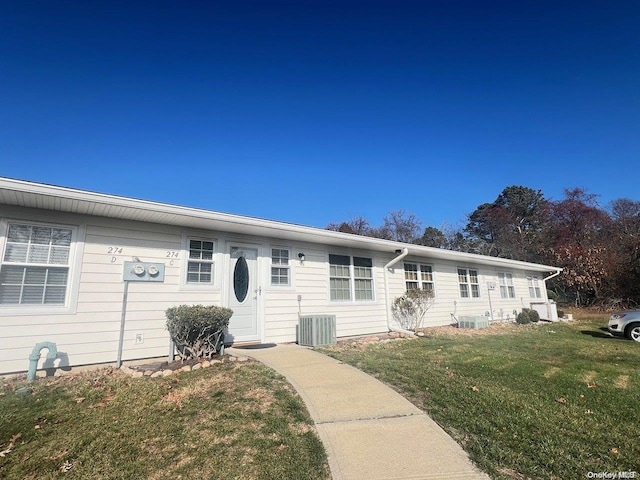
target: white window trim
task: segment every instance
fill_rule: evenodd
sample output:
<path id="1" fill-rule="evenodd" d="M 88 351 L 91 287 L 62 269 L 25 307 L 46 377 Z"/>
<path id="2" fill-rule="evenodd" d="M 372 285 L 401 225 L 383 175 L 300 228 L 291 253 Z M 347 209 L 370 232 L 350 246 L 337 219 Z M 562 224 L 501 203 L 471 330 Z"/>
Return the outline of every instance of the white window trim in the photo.
<path id="1" fill-rule="evenodd" d="M 293 249 L 290 247 L 278 245 L 270 245 L 268 250 L 269 254 L 269 258 L 268 281 L 269 288 L 280 289 L 289 289 L 293 286 L 293 282 L 292 253 Z M 288 281 L 286 284 L 280 283 L 272 283 L 272 268 L 287 268 L 288 272 Z M 286 250 L 288 253 L 288 262 L 286 266 L 273 264 L 273 249 Z"/>
<path id="2" fill-rule="evenodd" d="M 356 305 L 361 304 L 371 304 L 376 302 L 376 293 L 375 270 L 374 258 L 370 255 L 365 254 L 332 252 L 327 253 L 327 295 L 328 301 L 332 304 L 352 304 Z M 349 279 L 350 299 L 346 300 L 336 300 L 331 298 L 331 278 L 330 269 L 331 265 L 329 255 L 337 255 L 349 257 L 350 261 L 349 268 Z M 371 260 L 371 271 L 372 275 L 370 279 L 365 280 L 371 280 L 372 298 L 364 300 L 361 299 L 355 300 L 355 274 L 354 257 L 365 258 Z M 366 279 L 363 277 L 357 277 L 357 279 Z M 338 278 L 347 278 L 345 277 L 335 277 Z"/>
<path id="3" fill-rule="evenodd" d="M 530 298 L 539 299 L 543 299 L 541 281 L 539 277 L 535 275 L 528 275 L 527 278 L 528 289 Z M 532 289 L 538 291 L 538 295 L 531 295 Z"/>
<path id="4" fill-rule="evenodd" d="M 418 277 L 416 281 L 420 289 L 422 289 L 425 283 L 431 283 L 434 296 L 436 295 L 435 276 L 435 272 L 433 264 L 410 260 L 403 263 L 403 269 L 405 272 L 404 280 L 405 284 L 405 290 L 408 290 L 407 285 L 409 281 L 406 277 L 406 270 L 404 270 L 404 265 L 409 264 L 417 266 L 417 275 Z M 421 268 L 422 266 L 431 268 L 431 281 L 422 279 L 422 272 Z"/>
<path id="5" fill-rule="evenodd" d="M 500 298 L 506 300 L 515 299 L 516 295 L 514 277 L 512 272 L 502 271 L 497 272 L 498 282 L 498 287 L 500 294 Z M 506 296 L 502 296 L 502 288 L 504 287 L 506 292 Z M 513 291 L 513 296 L 509 295 L 509 287 Z M 503 285 L 502 280 L 504 279 L 505 283 Z M 510 283 L 506 280 L 510 279 Z"/>
<path id="6" fill-rule="evenodd" d="M 84 227 L 76 225 L 49 222 L 27 218 L 8 218 L 0 220 L 0 269 L 3 263 L 6 250 L 9 224 L 26 224 L 32 226 L 38 226 L 58 228 L 63 228 L 71 230 L 71 242 L 69 252 L 69 260 L 67 264 L 68 272 L 64 304 L 0 304 L 0 312 L 18 316 L 40 314 L 55 315 L 76 313 L 79 288 L 79 272 L 81 268 L 83 249 Z"/>
<path id="7" fill-rule="evenodd" d="M 482 294 L 480 286 L 480 274 L 478 268 L 471 267 L 457 266 L 456 269 L 456 277 L 458 288 L 458 294 L 460 299 L 464 301 L 474 301 L 482 299 Z M 462 294 L 460 286 L 464 284 L 460 282 L 458 270 L 465 270 L 466 272 L 467 282 L 465 283 L 468 287 L 469 296 L 465 297 Z M 478 283 L 472 283 L 470 271 L 475 271 Z M 472 289 L 472 285 L 478 285 L 478 296 L 473 296 Z"/>
<path id="8" fill-rule="evenodd" d="M 219 276 L 218 272 L 221 266 L 219 247 L 219 243 L 217 238 L 200 233 L 184 233 L 182 240 L 182 249 L 181 253 L 182 257 L 180 277 L 180 290 L 208 290 L 219 289 Z M 190 246 L 190 240 L 213 242 L 212 271 L 212 279 L 211 283 L 203 283 L 187 282 Z"/>

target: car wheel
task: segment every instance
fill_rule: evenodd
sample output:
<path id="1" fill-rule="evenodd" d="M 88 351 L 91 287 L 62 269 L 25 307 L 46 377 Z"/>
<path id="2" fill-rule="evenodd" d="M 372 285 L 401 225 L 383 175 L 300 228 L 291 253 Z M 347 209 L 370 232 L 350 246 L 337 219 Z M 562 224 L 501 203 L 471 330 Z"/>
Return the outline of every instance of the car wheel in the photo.
<path id="1" fill-rule="evenodd" d="M 631 324 L 626 328 L 625 333 L 626 337 L 637 342 L 640 342 L 640 323 L 633 323 L 635 324 Z"/>

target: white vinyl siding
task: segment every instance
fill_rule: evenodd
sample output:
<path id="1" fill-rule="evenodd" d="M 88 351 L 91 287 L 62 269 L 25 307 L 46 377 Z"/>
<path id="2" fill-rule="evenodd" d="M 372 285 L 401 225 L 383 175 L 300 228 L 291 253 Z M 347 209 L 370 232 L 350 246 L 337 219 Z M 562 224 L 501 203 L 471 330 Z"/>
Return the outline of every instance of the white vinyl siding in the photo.
<path id="1" fill-rule="evenodd" d="M 406 290 L 416 289 L 421 288 L 429 291 L 434 292 L 434 288 L 433 271 L 432 266 L 428 265 L 412 263 L 405 263 L 404 266 Z"/>
<path id="2" fill-rule="evenodd" d="M 383 267 L 389 260 L 386 254 L 380 255 L 366 251 L 327 251 L 325 245 L 320 244 L 300 243 L 291 248 L 291 283 L 295 288 L 280 288 L 272 287 L 263 295 L 264 307 L 264 342 L 270 343 L 295 342 L 299 315 L 319 315 L 336 315 L 336 333 L 338 337 L 373 334 L 387 331 L 387 323 L 386 312 L 381 294 L 376 291 L 376 286 L 384 283 Z M 350 290 L 349 286 L 350 276 L 345 278 L 345 289 L 340 291 L 350 300 L 332 300 L 330 292 L 329 253 L 349 255 L 350 261 L 352 256 L 370 259 L 372 264 L 371 272 L 373 278 L 368 278 L 368 271 L 362 279 L 365 292 L 357 294 L 373 298 L 369 300 L 356 300 L 355 288 Z M 390 274 L 389 283 L 391 298 L 404 294 L 404 283 L 401 263 L 395 274 Z M 305 253 L 305 261 L 299 265 L 297 257 L 298 250 Z M 268 247 L 267 254 L 276 243 L 271 243 Z"/>
<path id="3" fill-rule="evenodd" d="M 458 276 L 458 280 L 461 298 L 480 298 L 480 290 L 477 270 L 462 268 L 457 268 Z"/>
<path id="4" fill-rule="evenodd" d="M 195 239 L 189 239 L 189 252 L 187 268 L 187 283 L 196 284 L 212 284 L 214 272 L 214 253 L 215 245 L 214 241 Z"/>
<path id="5" fill-rule="evenodd" d="M 538 277 L 532 276 L 528 276 L 527 279 L 528 280 L 529 294 L 531 298 L 542 298 L 541 291 Z"/>
<path id="6" fill-rule="evenodd" d="M 499 272 L 498 275 L 500 292 L 501 298 L 505 299 L 510 298 L 515 298 L 515 289 L 513 281 L 513 277 L 511 273 Z"/>
<path id="7" fill-rule="evenodd" d="M 363 257 L 352 257 L 345 255 L 338 255 L 330 254 L 329 257 L 330 270 L 329 274 L 330 280 L 330 299 L 333 301 L 347 301 L 353 299 L 360 301 L 374 300 L 373 291 L 373 276 L 372 259 Z"/>
<path id="8" fill-rule="evenodd" d="M 61 305 L 65 304 L 69 278 L 70 253 L 72 240 L 72 229 L 41 225 L 17 224 L 9 224 L 7 234 L 5 250 L 0 268 L 0 304 Z"/>
<path id="9" fill-rule="evenodd" d="M 289 264 L 290 252 L 288 249 L 278 248 L 271 248 L 271 285 L 290 285 L 290 268 Z"/>

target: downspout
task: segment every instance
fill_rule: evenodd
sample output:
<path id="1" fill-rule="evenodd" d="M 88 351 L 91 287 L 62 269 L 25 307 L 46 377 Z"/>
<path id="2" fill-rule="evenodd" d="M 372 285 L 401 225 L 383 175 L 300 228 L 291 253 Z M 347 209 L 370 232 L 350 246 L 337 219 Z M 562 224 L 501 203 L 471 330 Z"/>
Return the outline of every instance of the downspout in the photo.
<path id="1" fill-rule="evenodd" d="M 557 276 L 561 273 L 562 269 L 558 269 L 556 272 L 546 277 L 542 280 L 545 291 L 545 297 L 547 298 L 546 305 L 547 311 L 547 315 L 552 318 L 551 319 L 553 322 L 553 314 L 551 313 L 551 309 L 550 305 L 551 303 L 549 300 L 547 292 L 547 283 L 546 285 L 547 280 L 551 279 Z M 555 319 L 557 320 L 557 315 L 555 315 Z"/>
<path id="2" fill-rule="evenodd" d="M 543 285 L 545 289 L 545 296 L 547 296 L 547 301 L 549 300 L 547 295 L 546 294 L 547 290 L 547 286 L 546 284 L 547 280 L 549 280 L 559 275 L 562 271 L 562 269 L 558 269 L 556 272 L 542 279 Z"/>
<path id="3" fill-rule="evenodd" d="M 545 291 L 545 297 L 547 297 L 547 301 L 549 300 L 546 291 L 547 293 L 547 287 L 546 283 L 548 279 L 549 280 L 559 275 L 562 271 L 562 269 L 558 269 L 556 272 L 542 279 L 543 284 Z"/>
<path id="4" fill-rule="evenodd" d="M 557 276 L 558 275 L 562 272 L 562 269 L 558 269 L 556 272 L 542 279 L 544 285 L 546 290 L 546 281 Z"/>
<path id="5" fill-rule="evenodd" d="M 389 293 L 388 278 L 388 269 L 407 256 L 409 252 L 407 247 L 402 249 L 400 254 L 384 266 L 384 273 L 385 295 L 386 310 L 387 326 L 389 331 L 401 333 L 409 335 L 413 335 L 416 333 L 411 331 L 403 329 L 399 327 L 393 326 L 391 322 L 391 313 Z"/>

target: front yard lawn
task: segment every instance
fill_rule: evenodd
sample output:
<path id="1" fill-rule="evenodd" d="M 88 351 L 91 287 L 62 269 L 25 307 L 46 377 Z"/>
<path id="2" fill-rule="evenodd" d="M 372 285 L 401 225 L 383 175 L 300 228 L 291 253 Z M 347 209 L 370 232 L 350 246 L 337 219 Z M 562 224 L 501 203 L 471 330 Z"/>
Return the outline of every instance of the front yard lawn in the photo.
<path id="1" fill-rule="evenodd" d="M 496 479 L 569 479 L 588 478 L 589 472 L 635 472 L 635 478 L 640 478 L 640 344 L 622 339 L 607 338 L 601 328 L 608 321 L 600 320 L 578 321 L 570 324 L 498 325 L 483 331 L 468 331 L 449 328 L 426 329 L 424 338 L 365 346 L 344 343 L 323 351 L 373 375 L 392 386 L 431 416 L 460 443 L 479 467 Z"/>
<path id="2" fill-rule="evenodd" d="M 214 367 L 155 379 L 138 379 L 127 376 L 116 370 L 102 370 L 65 377 L 39 380 L 28 385 L 34 392 L 25 396 L 15 392 L 26 383 L 5 382 L 0 392 L 0 479 L 190 479 L 327 479 L 329 475 L 325 452 L 302 402 L 287 382 L 273 371 L 254 362 L 218 364 Z"/>

